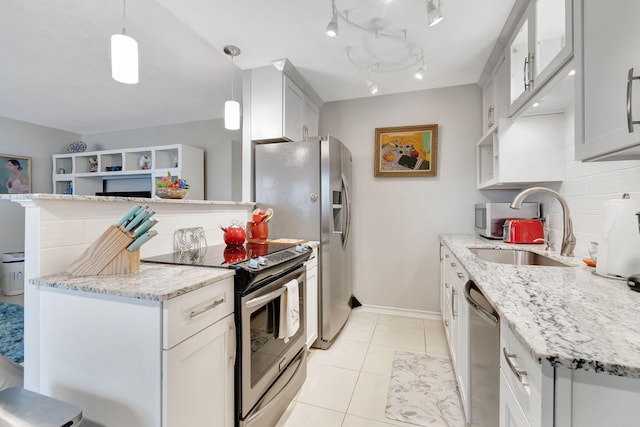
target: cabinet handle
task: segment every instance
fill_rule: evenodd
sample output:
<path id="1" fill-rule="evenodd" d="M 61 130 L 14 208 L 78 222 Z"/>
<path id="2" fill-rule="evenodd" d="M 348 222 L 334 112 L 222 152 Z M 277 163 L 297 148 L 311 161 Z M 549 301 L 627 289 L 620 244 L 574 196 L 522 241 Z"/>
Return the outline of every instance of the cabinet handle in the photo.
<path id="1" fill-rule="evenodd" d="M 236 322 L 232 321 L 229 328 L 230 329 L 231 341 L 233 345 L 233 349 L 231 352 L 230 358 L 231 362 L 231 365 L 235 365 L 237 346 L 237 341 L 235 323 Z"/>
<path id="2" fill-rule="evenodd" d="M 449 321 L 445 319 L 444 321 L 445 327 L 449 327 Z"/>
<path id="3" fill-rule="evenodd" d="M 449 255 L 447 254 L 445 254 L 445 258 L 449 258 Z"/>
<path id="4" fill-rule="evenodd" d="M 630 68 L 628 73 L 627 90 L 627 118 L 628 130 L 630 134 L 634 131 L 633 126 L 635 124 L 640 124 L 640 121 L 634 121 L 632 113 L 632 88 L 633 80 L 640 80 L 640 76 L 636 76 L 634 77 L 633 73 L 635 68 Z"/>
<path id="5" fill-rule="evenodd" d="M 523 376 L 527 376 L 527 371 L 521 370 L 515 367 L 512 362 L 510 358 L 517 358 L 515 354 L 511 354 L 507 352 L 507 348 L 503 347 L 503 354 L 507 363 L 509 367 L 520 383 L 524 382 L 523 381 Z"/>
<path id="6" fill-rule="evenodd" d="M 528 79 L 528 70 L 527 72 L 529 61 L 529 55 L 526 55 L 528 56 L 524 59 L 523 72 L 523 77 L 524 91 L 528 90 L 529 86 Z"/>
<path id="7" fill-rule="evenodd" d="M 455 320 L 457 316 L 457 314 L 455 308 L 455 296 L 456 298 L 457 293 L 456 289 L 452 289 L 451 308 L 452 314 L 452 318 Z"/>
<path id="8" fill-rule="evenodd" d="M 457 273 L 457 277 L 461 279 L 462 279 L 464 275 L 462 274 L 464 273 L 458 272 Z"/>
<path id="9" fill-rule="evenodd" d="M 451 267 L 455 268 L 456 267 L 456 263 L 452 262 L 450 264 Z"/>
<path id="10" fill-rule="evenodd" d="M 448 289 L 450 285 L 446 282 L 444 284 L 446 289 L 447 288 Z"/>
<path id="11" fill-rule="evenodd" d="M 190 314 L 190 318 L 192 319 L 201 315 L 211 310 L 224 303 L 225 299 L 223 298 L 219 300 L 216 300 L 212 303 L 198 310 L 192 311 Z"/>

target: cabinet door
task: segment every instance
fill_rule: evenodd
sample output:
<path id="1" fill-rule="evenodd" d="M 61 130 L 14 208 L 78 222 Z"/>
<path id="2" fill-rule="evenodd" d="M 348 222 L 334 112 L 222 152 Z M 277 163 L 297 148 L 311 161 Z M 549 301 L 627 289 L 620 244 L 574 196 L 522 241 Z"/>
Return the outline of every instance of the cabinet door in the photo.
<path id="1" fill-rule="evenodd" d="M 163 427 L 198 426 L 219 426 L 232 427 L 234 423 L 234 377 L 235 335 L 233 315 L 229 315 L 169 350 L 163 351 Z"/>
<path id="2" fill-rule="evenodd" d="M 309 348 L 317 338 L 318 334 L 318 287 L 317 264 L 317 258 L 308 262 L 306 272 L 306 308 L 306 324 L 307 338 L 306 343 Z"/>
<path id="3" fill-rule="evenodd" d="M 304 140 L 306 140 L 310 137 L 314 136 L 318 136 L 319 128 L 319 111 L 317 106 L 309 99 L 305 97 L 304 104 Z"/>
<path id="4" fill-rule="evenodd" d="M 531 8 L 530 6 L 520 22 L 518 29 L 512 37 L 508 51 L 510 67 L 510 114 L 513 114 L 524 102 L 531 88 L 531 68 L 532 56 L 531 43 L 533 30 L 532 19 L 530 12 Z"/>
<path id="5" fill-rule="evenodd" d="M 629 72 L 633 69 L 633 76 L 640 76 L 640 27 L 637 23 L 637 18 L 640 14 L 640 2 L 632 0 L 619 0 L 612 2 L 604 2 L 596 0 L 584 0 L 582 7 L 583 22 L 581 48 L 582 63 L 581 84 L 577 85 L 578 90 L 582 89 L 583 93 L 578 102 L 583 101 L 582 109 L 576 109 L 579 126 L 577 135 L 583 134 L 582 138 L 578 137 L 576 143 L 576 160 L 596 159 L 600 156 L 634 147 L 631 153 L 621 153 L 613 159 L 624 159 L 624 155 L 633 155 L 627 158 L 640 158 L 640 126 L 628 123 L 640 119 L 640 80 L 629 80 Z"/>
<path id="6" fill-rule="evenodd" d="M 538 86 L 558 70 L 567 60 L 571 55 L 573 50 L 572 35 L 572 15 L 571 0 L 535 0 L 535 52 L 533 64 L 534 74 L 534 84 Z"/>
<path id="7" fill-rule="evenodd" d="M 531 427 L 524 413 L 518 404 L 516 399 L 506 380 L 505 379 L 504 374 L 501 369 L 500 376 L 500 400 L 499 404 L 500 408 L 500 427 Z"/>
<path id="8" fill-rule="evenodd" d="M 284 137 L 291 141 L 302 141 L 304 138 L 304 120 L 303 116 L 304 106 L 304 94 L 286 75 L 284 78 L 284 104 L 283 108 L 284 114 Z"/>

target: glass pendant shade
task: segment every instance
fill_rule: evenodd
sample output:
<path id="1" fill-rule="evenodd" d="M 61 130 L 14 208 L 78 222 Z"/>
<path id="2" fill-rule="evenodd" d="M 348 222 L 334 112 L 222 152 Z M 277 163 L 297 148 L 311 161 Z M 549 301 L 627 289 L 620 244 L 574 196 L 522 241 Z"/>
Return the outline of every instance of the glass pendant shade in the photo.
<path id="1" fill-rule="evenodd" d="M 225 128 L 229 130 L 238 130 L 240 127 L 240 106 L 239 102 L 230 100 L 225 102 L 225 112 L 224 116 L 225 124 Z"/>
<path id="2" fill-rule="evenodd" d="M 134 39 L 124 34 L 116 34 L 111 36 L 111 55 L 112 75 L 113 79 L 119 82 L 127 84 L 136 84 L 139 82 L 138 69 L 138 44 Z"/>

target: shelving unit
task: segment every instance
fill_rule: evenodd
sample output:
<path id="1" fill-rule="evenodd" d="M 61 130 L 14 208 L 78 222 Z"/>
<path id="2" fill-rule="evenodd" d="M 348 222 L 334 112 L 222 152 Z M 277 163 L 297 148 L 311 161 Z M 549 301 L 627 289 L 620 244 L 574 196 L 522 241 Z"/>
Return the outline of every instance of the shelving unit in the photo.
<path id="1" fill-rule="evenodd" d="M 171 145 L 124 149 L 52 155 L 53 167 L 52 185 L 54 194 L 94 195 L 98 192 L 121 191 L 150 191 L 153 197 L 157 197 L 155 193 L 156 183 L 169 173 L 186 180 L 191 185 L 188 198 L 194 200 L 204 200 L 204 150 L 180 144 Z M 115 167 L 119 170 L 110 170 Z"/>

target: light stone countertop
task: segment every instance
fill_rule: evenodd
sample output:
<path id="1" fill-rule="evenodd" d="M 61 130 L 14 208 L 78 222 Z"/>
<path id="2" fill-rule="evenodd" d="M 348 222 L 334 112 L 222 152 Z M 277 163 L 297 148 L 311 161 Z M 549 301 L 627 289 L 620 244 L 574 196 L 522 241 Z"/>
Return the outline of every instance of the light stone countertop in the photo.
<path id="1" fill-rule="evenodd" d="M 533 357 L 547 360 L 552 366 L 603 373 L 625 377 L 640 378 L 640 293 L 631 291 L 624 281 L 604 278 L 592 274 L 593 268 L 586 267 L 579 258 L 551 257 L 576 266 L 570 267 L 517 266 L 487 262 L 477 257 L 469 251 L 468 247 L 507 248 L 523 248 L 546 255 L 543 245 L 515 245 L 494 241 L 471 235 L 441 235 L 440 239 L 453 253 L 487 298 Z"/>
<path id="2" fill-rule="evenodd" d="M 33 285 L 79 291 L 100 294 L 158 301 L 167 300 L 235 275 L 235 271 L 231 269 L 212 268 L 161 264 L 141 262 L 140 271 L 136 273 L 113 275 L 86 276 L 80 277 L 64 273 L 37 278 L 30 281 Z"/>
<path id="3" fill-rule="evenodd" d="M 47 200 L 56 201 L 60 200 L 79 201 L 119 202 L 128 202 L 149 204 L 150 203 L 177 204 L 212 205 L 242 206 L 251 207 L 255 206 L 255 202 L 219 201 L 182 199 L 141 198 L 129 197 L 105 196 L 79 195 L 71 195 L 40 193 L 29 193 L 27 194 L 6 194 L 0 195 L 0 200 L 4 199 L 13 201 L 36 200 Z"/>

